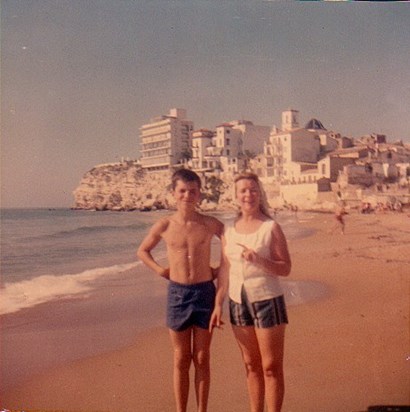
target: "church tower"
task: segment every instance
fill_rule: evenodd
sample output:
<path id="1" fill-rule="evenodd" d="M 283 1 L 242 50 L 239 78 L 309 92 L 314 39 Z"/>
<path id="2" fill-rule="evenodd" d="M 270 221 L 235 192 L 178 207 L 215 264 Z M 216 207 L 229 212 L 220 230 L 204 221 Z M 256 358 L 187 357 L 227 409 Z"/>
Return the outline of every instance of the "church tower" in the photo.
<path id="1" fill-rule="evenodd" d="M 299 114 L 299 111 L 292 109 L 289 108 L 288 110 L 282 112 L 282 130 L 285 131 L 289 131 L 291 130 L 299 127 L 299 122 L 298 118 Z"/>

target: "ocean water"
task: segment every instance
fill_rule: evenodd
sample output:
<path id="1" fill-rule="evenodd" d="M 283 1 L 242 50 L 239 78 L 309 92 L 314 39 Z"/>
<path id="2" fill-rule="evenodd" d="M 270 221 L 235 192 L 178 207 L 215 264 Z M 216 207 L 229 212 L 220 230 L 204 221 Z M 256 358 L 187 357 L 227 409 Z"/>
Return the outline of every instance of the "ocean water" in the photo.
<path id="1" fill-rule="evenodd" d="M 135 257 L 136 248 L 151 225 L 159 217 L 157 213 L 144 213 L 138 212 L 122 213 L 78 211 L 67 209 L 1 209 L 1 293 L 0 314 L 10 313 L 61 297 L 83 293 L 102 277 L 108 277 L 142 265 Z M 164 247 L 159 252 L 165 256 Z"/>
<path id="2" fill-rule="evenodd" d="M 60 298 L 76 296 L 90 296 L 86 293 L 96 289 L 101 279 L 108 279 L 128 270 L 145 270 L 135 256 L 136 249 L 152 224 L 169 211 L 145 212 L 96 212 L 65 209 L 1 209 L 1 291 L 0 314 L 11 313 Z M 282 213 L 277 218 L 288 239 L 309 235 L 307 230 L 303 229 L 294 215 Z M 155 251 L 156 258 L 161 259 L 166 257 L 165 246 L 161 241 Z M 233 213 L 217 213 L 215 216 L 226 222 L 234 217 Z"/>

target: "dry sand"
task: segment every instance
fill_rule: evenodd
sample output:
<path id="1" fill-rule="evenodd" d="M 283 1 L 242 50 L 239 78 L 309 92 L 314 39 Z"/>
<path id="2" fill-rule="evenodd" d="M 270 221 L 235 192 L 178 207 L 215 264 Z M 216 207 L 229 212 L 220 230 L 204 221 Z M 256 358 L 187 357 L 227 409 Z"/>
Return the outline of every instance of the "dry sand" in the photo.
<path id="1" fill-rule="evenodd" d="M 352 213 L 346 217 L 346 234 L 342 235 L 339 231 L 329 232 L 336 222 L 331 214 L 315 214 L 312 220 L 305 220 L 303 213 L 298 217 L 300 225 L 317 228 L 317 232 L 312 236 L 290 242 L 289 246 L 293 262 L 293 269 L 289 279 L 304 285 L 302 281 L 319 282 L 327 287 L 328 293 L 321 298 L 298 305 L 289 307 L 290 324 L 287 328 L 285 362 L 286 393 L 283 412 L 344 412 L 365 411 L 369 405 L 399 405 L 410 404 L 409 294 L 410 276 L 410 217 L 406 214 L 363 215 Z M 136 337 L 135 344 L 121 350 L 71 363 L 48 371 L 3 395 L 1 407 L 15 410 L 60 411 L 120 411 L 165 412 L 174 410 L 171 379 L 172 371 L 172 356 L 167 330 L 161 327 Z M 212 346 L 212 379 L 209 406 L 209 412 L 249 411 L 244 371 L 238 350 L 228 324 L 223 331 L 216 330 Z M 191 390 L 189 411 L 195 411 L 195 401 Z"/>

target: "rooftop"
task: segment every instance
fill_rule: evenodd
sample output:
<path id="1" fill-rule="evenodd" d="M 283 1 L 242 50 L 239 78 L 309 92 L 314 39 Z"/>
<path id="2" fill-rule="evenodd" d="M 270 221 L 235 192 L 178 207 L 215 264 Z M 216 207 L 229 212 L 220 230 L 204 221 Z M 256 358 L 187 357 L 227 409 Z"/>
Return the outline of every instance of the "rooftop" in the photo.
<path id="1" fill-rule="evenodd" d="M 305 125 L 305 129 L 312 130 L 326 130 L 326 129 L 320 121 L 314 118 L 313 118 Z"/>

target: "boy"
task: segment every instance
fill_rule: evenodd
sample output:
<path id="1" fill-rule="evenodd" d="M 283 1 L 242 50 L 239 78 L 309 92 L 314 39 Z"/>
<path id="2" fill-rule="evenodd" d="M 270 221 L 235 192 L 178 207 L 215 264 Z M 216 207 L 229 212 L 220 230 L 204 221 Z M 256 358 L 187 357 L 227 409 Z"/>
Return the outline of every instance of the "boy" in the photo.
<path id="1" fill-rule="evenodd" d="M 174 351 L 174 367 L 173 378 L 175 398 L 178 412 L 186 412 L 189 390 L 189 370 L 192 358 L 195 368 L 195 384 L 198 412 L 205 412 L 207 408 L 210 380 L 210 352 L 211 334 L 208 329 L 211 315 L 214 307 L 215 293 L 212 270 L 210 266 L 211 240 L 214 235 L 220 237 L 223 231 L 223 224 L 215 218 L 198 213 L 195 208 L 200 199 L 201 180 L 197 174 L 187 169 L 180 169 L 172 175 L 172 187 L 177 209 L 175 213 L 156 222 L 138 248 L 137 257 L 159 275 L 169 280 L 167 310 L 167 322 Z M 154 259 L 151 252 L 162 238 L 166 242 L 169 268 L 162 267 Z"/>

